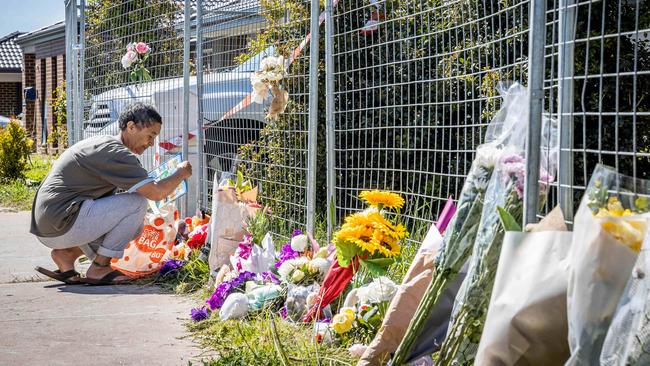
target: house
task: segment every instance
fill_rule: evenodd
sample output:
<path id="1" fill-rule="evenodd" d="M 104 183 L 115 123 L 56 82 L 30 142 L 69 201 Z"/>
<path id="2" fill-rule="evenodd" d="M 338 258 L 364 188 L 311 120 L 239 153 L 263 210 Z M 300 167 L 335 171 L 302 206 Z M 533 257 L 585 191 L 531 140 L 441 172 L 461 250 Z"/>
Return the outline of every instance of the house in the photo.
<path id="1" fill-rule="evenodd" d="M 56 121 L 52 106 L 52 93 L 57 87 L 65 83 L 65 22 L 62 21 L 54 24 L 19 36 L 15 41 L 22 49 L 23 74 L 22 78 L 23 90 L 31 88 L 35 91 L 32 98 L 25 98 L 23 109 L 24 126 L 35 139 L 37 149 L 41 152 L 47 152 L 48 148 L 47 139 L 48 133 L 55 129 Z M 49 146 L 50 150 L 54 146 Z"/>
<path id="2" fill-rule="evenodd" d="M 0 116 L 9 117 L 21 115 L 22 107 L 22 67 L 23 55 L 20 47 L 16 42 L 16 38 L 22 34 L 21 32 L 14 32 L 1 38 L 0 39 Z"/>

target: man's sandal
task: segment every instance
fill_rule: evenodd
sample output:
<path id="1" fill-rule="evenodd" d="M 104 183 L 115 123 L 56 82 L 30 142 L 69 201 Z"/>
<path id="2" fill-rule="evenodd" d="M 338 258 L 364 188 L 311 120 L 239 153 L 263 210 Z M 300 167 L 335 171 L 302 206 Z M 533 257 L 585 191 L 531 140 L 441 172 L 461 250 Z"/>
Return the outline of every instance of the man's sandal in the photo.
<path id="1" fill-rule="evenodd" d="M 94 279 L 86 277 L 81 278 L 80 282 L 89 285 L 95 286 L 114 285 L 127 284 L 132 282 L 131 278 L 126 280 L 115 281 L 116 278 L 123 276 L 125 276 L 125 274 L 117 270 L 113 270 L 102 277 L 98 279 Z M 110 264 L 103 265 L 93 261 L 93 264 L 99 267 L 108 267 Z"/>
<path id="2" fill-rule="evenodd" d="M 52 271 L 39 266 L 34 269 L 38 272 L 48 277 L 61 282 L 71 285 L 78 284 L 82 283 L 80 274 L 74 269 L 68 271 L 62 272 L 59 270 Z"/>

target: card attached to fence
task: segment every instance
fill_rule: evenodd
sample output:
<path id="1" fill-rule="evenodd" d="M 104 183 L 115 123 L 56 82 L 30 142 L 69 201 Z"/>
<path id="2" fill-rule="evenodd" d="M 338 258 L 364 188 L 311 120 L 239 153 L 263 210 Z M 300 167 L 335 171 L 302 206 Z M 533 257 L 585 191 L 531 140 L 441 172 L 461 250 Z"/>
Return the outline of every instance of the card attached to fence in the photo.
<path id="1" fill-rule="evenodd" d="M 149 173 L 149 176 L 157 181 L 167 178 L 175 173 L 178 165 L 182 162 L 182 157 L 180 153 L 169 160 L 162 164 L 157 168 Z M 170 195 L 169 195 L 163 200 L 154 202 L 156 208 L 159 209 L 165 205 L 185 195 L 188 190 L 187 183 L 184 179 Z"/>

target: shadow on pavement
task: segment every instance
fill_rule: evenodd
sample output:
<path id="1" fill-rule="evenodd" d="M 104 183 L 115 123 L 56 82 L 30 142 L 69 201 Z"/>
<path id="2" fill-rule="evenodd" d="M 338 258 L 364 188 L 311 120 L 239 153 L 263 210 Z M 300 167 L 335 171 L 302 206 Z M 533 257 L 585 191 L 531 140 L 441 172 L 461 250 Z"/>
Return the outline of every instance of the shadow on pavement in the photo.
<path id="1" fill-rule="evenodd" d="M 111 285 L 103 286 L 75 285 L 69 285 L 61 283 L 56 283 L 44 286 L 44 288 L 52 288 L 57 289 L 61 292 L 78 294 L 85 295 L 83 294 L 92 295 L 112 295 L 116 294 L 127 295 L 136 295 L 155 294 L 168 295 L 173 293 L 160 287 L 151 285 Z"/>

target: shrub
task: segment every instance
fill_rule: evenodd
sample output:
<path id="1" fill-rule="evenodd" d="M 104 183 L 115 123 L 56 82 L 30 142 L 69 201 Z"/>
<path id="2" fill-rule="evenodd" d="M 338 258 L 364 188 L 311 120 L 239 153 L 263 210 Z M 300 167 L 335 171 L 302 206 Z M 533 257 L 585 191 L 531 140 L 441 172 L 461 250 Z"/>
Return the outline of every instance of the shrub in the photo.
<path id="1" fill-rule="evenodd" d="M 27 166 L 29 162 L 31 150 L 34 142 L 28 136 L 26 131 L 20 125 L 18 121 L 12 119 L 9 123 L 0 133 L 0 179 L 7 180 L 24 179 Z"/>
<path id="2" fill-rule="evenodd" d="M 65 81 L 58 86 L 52 93 L 51 103 L 56 120 L 56 126 L 50 134 L 48 133 L 47 142 L 59 148 L 59 152 L 68 147 L 67 115 L 66 112 L 67 111 L 66 98 Z"/>

